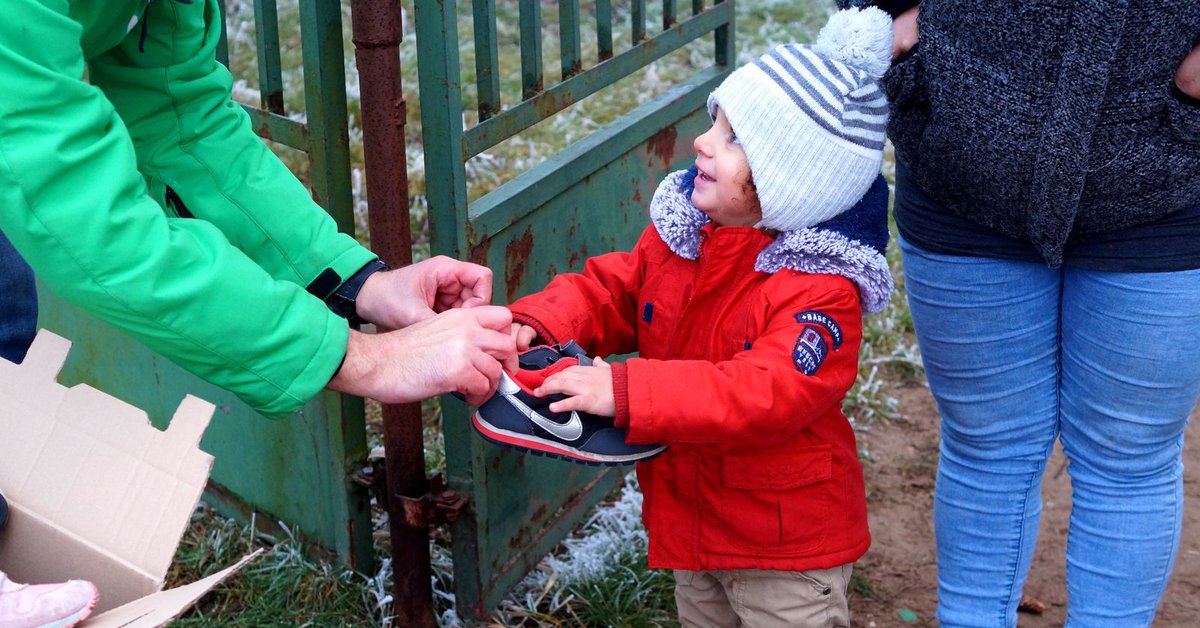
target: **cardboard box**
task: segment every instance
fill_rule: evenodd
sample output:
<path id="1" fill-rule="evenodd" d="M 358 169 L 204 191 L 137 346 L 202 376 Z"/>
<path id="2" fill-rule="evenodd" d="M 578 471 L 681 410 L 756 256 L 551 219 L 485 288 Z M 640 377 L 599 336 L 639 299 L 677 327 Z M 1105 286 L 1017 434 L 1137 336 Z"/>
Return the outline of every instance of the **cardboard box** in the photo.
<path id="1" fill-rule="evenodd" d="M 160 626 L 181 614 L 210 589 L 256 556 L 258 551 L 217 574 L 174 590 L 160 591 L 178 545 L 208 479 L 214 458 L 198 447 L 215 407 L 190 395 L 183 400 L 165 432 L 152 427 L 145 412 L 84 384 L 66 388 L 55 381 L 67 358 L 71 342 L 42 329 L 21 366 L 0 358 L 0 488 L 10 505 L 9 523 L 0 533 L 0 566 L 15 582 L 46 583 L 82 578 L 96 583 L 101 597 L 94 615 L 83 627 Z"/>

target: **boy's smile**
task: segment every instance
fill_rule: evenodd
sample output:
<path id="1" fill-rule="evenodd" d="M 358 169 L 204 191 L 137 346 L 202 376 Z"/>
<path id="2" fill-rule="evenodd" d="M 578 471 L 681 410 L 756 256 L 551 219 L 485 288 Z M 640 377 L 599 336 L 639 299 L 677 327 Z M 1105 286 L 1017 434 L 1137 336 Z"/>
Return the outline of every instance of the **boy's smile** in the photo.
<path id="1" fill-rule="evenodd" d="M 725 226 L 753 226 L 762 219 L 761 208 L 752 182 L 749 164 L 742 148 L 723 112 L 718 108 L 712 127 L 694 140 L 693 145 L 697 155 L 695 163 L 698 171 L 691 199 L 694 206 L 718 224 Z"/>

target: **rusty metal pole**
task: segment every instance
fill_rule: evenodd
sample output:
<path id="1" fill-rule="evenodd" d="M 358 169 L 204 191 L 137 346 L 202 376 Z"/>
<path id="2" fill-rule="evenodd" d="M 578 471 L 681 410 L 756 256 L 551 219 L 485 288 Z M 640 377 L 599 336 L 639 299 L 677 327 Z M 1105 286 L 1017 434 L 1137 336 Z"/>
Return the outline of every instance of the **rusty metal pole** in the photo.
<path id="1" fill-rule="evenodd" d="M 369 225 L 372 248 L 394 269 L 412 263 L 412 255 L 405 142 L 406 106 L 402 91 L 399 46 L 403 37 L 400 0 L 352 0 L 352 30 L 359 78 Z M 389 514 L 394 591 L 395 626 L 434 628 L 428 530 L 426 526 L 414 526 L 406 520 L 401 496 L 420 500 L 430 489 L 424 470 L 423 438 L 420 404 L 383 405 L 382 413 L 385 451 L 387 503 Z"/>

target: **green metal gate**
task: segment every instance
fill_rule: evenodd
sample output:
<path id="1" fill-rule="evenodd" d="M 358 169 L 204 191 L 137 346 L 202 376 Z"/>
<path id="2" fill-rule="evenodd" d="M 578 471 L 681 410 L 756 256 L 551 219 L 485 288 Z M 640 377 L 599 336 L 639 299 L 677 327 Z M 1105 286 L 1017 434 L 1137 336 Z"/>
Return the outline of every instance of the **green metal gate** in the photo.
<path id="1" fill-rule="evenodd" d="M 547 87 L 542 68 L 541 0 L 519 0 L 522 99 L 511 104 L 501 102 L 495 0 L 473 0 L 473 15 L 478 124 L 464 129 L 456 1 L 452 0 L 415 0 L 419 80 L 432 251 L 489 265 L 497 277 L 496 302 L 503 303 L 542 286 L 558 272 L 579 270 L 588 256 L 631 246 L 648 222 L 647 205 L 664 173 L 686 166 L 693 156 L 690 140 L 710 123 L 703 107 L 707 95 L 727 75 L 733 55 L 733 0 L 706 7 L 703 0 L 693 0 L 687 15 L 678 14 L 674 0 L 663 0 L 661 31 L 647 33 L 645 0 L 631 0 L 631 47 L 615 54 L 613 43 L 613 8 L 609 0 L 594 1 L 598 63 L 582 70 L 580 0 L 558 0 L 562 80 Z M 516 582 L 564 537 L 588 510 L 620 481 L 623 470 L 604 470 L 520 455 L 485 443 L 470 432 L 467 407 L 447 397 L 442 404 L 450 488 L 470 494 L 470 506 L 452 529 L 458 610 L 463 617 L 484 616 Z M 465 161 L 697 39 L 713 33 L 712 63 L 650 102 L 639 107 L 498 188 L 470 203 Z"/>
<path id="2" fill-rule="evenodd" d="M 371 523 L 366 489 L 351 479 L 361 470 L 366 454 L 363 400 L 326 391 L 305 406 L 300 415 L 281 421 L 269 421 L 256 414 L 229 393 L 205 383 L 112 328 L 60 300 L 41 285 L 39 324 L 74 341 L 74 349 L 60 379 L 65 384 L 85 382 L 146 410 L 154 423 L 163 428 L 186 393 L 194 394 L 216 404 L 218 409 L 201 445 L 216 458 L 207 499 L 233 514 L 266 513 L 260 523 L 272 518 L 285 521 L 304 536 L 329 549 L 360 570 L 372 571 Z M 351 186 L 341 6 L 337 0 L 299 0 L 303 61 L 306 124 L 289 119 L 285 111 L 276 0 L 254 0 L 261 108 L 246 107 L 260 136 L 303 151 L 309 157 L 309 178 L 315 199 L 335 218 L 342 231 L 354 233 Z M 227 62 L 228 48 L 223 36 L 221 47 L 222 62 Z"/>

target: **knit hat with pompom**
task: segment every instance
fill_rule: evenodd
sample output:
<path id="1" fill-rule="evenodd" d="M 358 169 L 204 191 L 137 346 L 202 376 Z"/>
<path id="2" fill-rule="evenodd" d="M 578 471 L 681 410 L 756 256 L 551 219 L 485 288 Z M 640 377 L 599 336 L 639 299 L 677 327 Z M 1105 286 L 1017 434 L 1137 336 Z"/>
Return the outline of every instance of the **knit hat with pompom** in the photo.
<path id="1" fill-rule="evenodd" d="M 708 112 L 715 118 L 718 108 L 723 111 L 745 152 L 762 210 L 762 221 L 756 226 L 783 231 L 803 229 L 830 220 L 857 204 L 880 172 L 888 107 L 878 82 L 891 63 L 892 27 L 888 14 L 874 7 L 842 10 L 833 14 L 812 45 L 783 45 L 733 72 L 708 98 Z"/>

